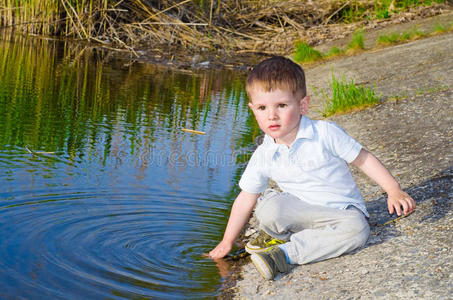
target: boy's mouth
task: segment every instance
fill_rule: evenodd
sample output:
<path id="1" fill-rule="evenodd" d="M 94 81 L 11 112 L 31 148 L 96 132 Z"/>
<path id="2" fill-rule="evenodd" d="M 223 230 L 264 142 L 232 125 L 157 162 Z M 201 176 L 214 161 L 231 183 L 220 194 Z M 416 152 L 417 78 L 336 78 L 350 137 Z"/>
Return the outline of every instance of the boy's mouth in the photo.
<path id="1" fill-rule="evenodd" d="M 278 130 L 280 127 L 280 125 L 270 125 L 269 128 L 271 130 Z"/>

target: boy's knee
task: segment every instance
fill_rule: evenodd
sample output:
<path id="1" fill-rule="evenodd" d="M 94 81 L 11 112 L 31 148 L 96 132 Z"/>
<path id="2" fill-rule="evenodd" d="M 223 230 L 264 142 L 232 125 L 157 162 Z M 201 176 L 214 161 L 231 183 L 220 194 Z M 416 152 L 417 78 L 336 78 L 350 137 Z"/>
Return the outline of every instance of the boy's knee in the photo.
<path id="1" fill-rule="evenodd" d="M 276 223 L 281 219 L 282 215 L 282 209 L 281 204 L 278 198 L 279 197 L 273 197 L 269 199 L 265 199 L 265 202 L 264 202 L 259 206 L 255 212 L 256 216 L 260 223 L 261 224 L 265 226 L 271 226 L 271 225 Z"/>
<path id="2" fill-rule="evenodd" d="M 356 236 L 357 240 L 357 247 L 361 247 L 365 245 L 369 237 L 370 233 L 370 228 L 368 223 L 366 221 L 361 231 L 358 232 Z"/>
<path id="3" fill-rule="evenodd" d="M 370 232 L 370 228 L 369 225 L 364 216 L 360 215 L 355 215 L 350 218 L 349 218 L 346 225 L 347 227 L 347 231 L 350 236 L 351 241 L 354 245 L 354 248 L 358 248 L 364 246 L 366 243 L 369 237 Z"/>

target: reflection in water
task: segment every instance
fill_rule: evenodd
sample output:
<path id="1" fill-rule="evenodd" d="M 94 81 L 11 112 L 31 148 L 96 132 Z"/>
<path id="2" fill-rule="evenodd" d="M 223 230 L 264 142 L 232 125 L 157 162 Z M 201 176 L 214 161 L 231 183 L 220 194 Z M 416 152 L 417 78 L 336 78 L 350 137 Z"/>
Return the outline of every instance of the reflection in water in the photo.
<path id="1" fill-rule="evenodd" d="M 0 182 L 3 188 L 0 194 L 0 281 L 3 297 L 8 297 L 95 298 L 127 297 L 182 298 L 214 297 L 221 281 L 215 262 L 200 256 L 216 244 L 221 237 L 231 203 L 237 191 L 235 187 L 243 163 L 249 154 L 248 150 L 259 130 L 247 108 L 242 75 L 231 72 L 212 72 L 185 74 L 143 63 L 127 64 L 123 61 L 110 59 L 108 54 L 76 45 L 39 40 L 26 40 L 4 32 L 0 39 Z M 183 132 L 183 128 L 205 131 L 206 136 Z"/>
<path id="2" fill-rule="evenodd" d="M 222 278 L 226 278 L 229 274 L 230 266 L 228 262 L 223 259 L 216 259 L 215 262 L 217 267 Z"/>

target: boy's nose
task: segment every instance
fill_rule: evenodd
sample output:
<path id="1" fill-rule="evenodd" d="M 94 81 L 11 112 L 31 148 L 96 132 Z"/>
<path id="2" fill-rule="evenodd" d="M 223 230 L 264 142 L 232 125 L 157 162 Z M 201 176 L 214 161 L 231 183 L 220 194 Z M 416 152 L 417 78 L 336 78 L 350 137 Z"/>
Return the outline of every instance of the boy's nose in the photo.
<path id="1" fill-rule="evenodd" d="M 268 114 L 268 119 L 271 120 L 275 120 L 277 118 L 277 114 L 275 110 L 273 109 L 269 109 Z"/>

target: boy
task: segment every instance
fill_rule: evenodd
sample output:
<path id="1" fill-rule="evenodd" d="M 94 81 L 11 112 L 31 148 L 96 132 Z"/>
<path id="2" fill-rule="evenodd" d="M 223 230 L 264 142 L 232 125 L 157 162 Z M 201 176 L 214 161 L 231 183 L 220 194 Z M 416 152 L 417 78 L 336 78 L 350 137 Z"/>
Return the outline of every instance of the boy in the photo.
<path id="1" fill-rule="evenodd" d="M 388 195 L 388 213 L 409 214 L 415 209 L 415 202 L 408 194 L 401 190 L 400 186 L 381 162 L 335 124 L 330 122 L 312 120 L 305 116 L 308 109 L 310 97 L 306 95 L 305 75 L 301 67 L 285 57 L 273 57 L 258 64 L 250 73 L 247 80 L 246 88 L 250 101 L 249 105 L 260 127 L 265 133 L 264 141 L 253 154 L 239 183 L 242 190 L 234 202 L 223 239 L 209 254 L 212 259 L 221 258 L 228 254 L 241 229 L 248 220 L 253 209 L 258 201 L 255 212 L 260 224 L 260 228 L 273 237 L 282 240 L 281 244 L 264 249 L 249 243 L 246 248 L 251 254 L 252 262 L 264 278 L 273 279 L 278 272 L 289 272 L 289 264 L 304 264 L 336 257 L 363 246 L 367 241 L 370 230 L 367 220 L 369 216 L 360 192 L 355 184 L 347 164 L 352 163 L 382 187 Z M 269 179 L 273 179 L 283 191 L 266 190 Z M 259 195 L 265 192 L 259 199 Z"/>

